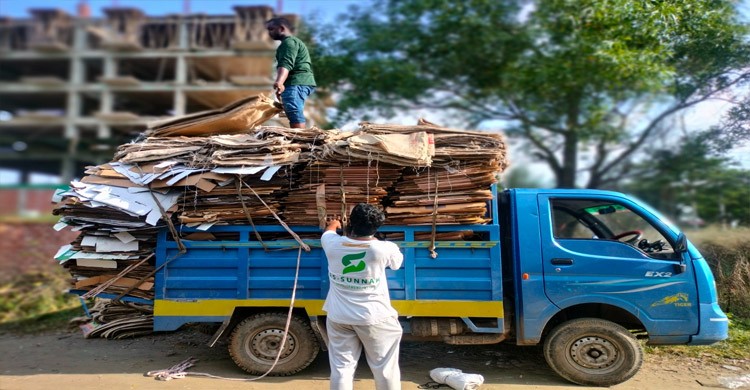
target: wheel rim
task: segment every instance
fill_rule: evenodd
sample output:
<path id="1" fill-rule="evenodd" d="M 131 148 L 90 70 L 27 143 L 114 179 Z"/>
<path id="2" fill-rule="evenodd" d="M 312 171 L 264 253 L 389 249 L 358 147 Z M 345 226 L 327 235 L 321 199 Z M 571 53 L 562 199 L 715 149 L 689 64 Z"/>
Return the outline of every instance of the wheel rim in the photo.
<path id="1" fill-rule="evenodd" d="M 577 365 L 584 369 L 600 372 L 603 370 L 613 369 L 618 365 L 620 358 L 617 347 L 608 340 L 600 337 L 592 336 L 588 337 L 583 337 L 576 340 L 571 344 L 570 351 L 570 357 Z"/>
<path id="2" fill-rule="evenodd" d="M 255 361 L 262 364 L 271 365 L 277 357 L 284 333 L 283 329 L 269 328 L 260 331 L 248 338 L 245 347 L 247 354 Z M 284 345 L 284 349 L 279 358 L 278 365 L 293 359 L 296 355 L 298 351 L 296 347 L 296 341 L 289 332 Z"/>

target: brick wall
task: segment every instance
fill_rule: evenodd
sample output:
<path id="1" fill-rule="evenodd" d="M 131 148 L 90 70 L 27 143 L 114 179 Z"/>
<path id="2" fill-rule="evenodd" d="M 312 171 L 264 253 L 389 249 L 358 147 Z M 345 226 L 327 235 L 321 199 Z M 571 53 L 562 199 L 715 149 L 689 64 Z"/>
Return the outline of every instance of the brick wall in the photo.
<path id="1" fill-rule="evenodd" d="M 68 229 L 58 232 L 52 228 L 53 223 L 29 222 L 1 222 L 0 227 L 0 281 L 5 281 L 20 274 L 28 272 L 59 272 L 62 268 L 53 258 L 60 246 L 68 244 L 76 238 L 79 232 L 72 232 Z"/>
<path id="2" fill-rule="evenodd" d="M 4 188 L 0 189 L 0 216 L 16 215 L 33 216 L 50 215 L 55 205 L 50 201 L 55 190 L 54 188 L 35 188 L 31 187 L 27 188 L 22 187 L 20 188 Z"/>

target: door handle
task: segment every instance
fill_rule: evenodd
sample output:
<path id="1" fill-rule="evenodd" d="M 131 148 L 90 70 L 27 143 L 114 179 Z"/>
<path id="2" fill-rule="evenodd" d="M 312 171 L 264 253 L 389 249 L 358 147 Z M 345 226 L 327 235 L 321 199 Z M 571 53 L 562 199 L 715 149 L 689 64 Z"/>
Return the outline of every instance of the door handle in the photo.
<path id="1" fill-rule="evenodd" d="M 556 265 L 573 265 L 573 259 L 569 258 L 554 258 L 552 259 L 551 260 L 551 264 Z"/>

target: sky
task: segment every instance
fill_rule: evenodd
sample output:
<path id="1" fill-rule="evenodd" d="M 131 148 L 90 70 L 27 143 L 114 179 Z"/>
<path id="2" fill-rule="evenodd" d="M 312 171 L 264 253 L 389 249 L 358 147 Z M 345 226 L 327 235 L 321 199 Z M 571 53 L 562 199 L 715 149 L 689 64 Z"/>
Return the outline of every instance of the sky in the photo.
<path id="1" fill-rule="evenodd" d="M 159 16 L 170 14 L 182 13 L 184 5 L 187 1 L 191 13 L 222 14 L 230 15 L 234 13 L 232 7 L 236 5 L 267 5 L 275 9 L 281 4 L 282 13 L 292 13 L 306 17 L 317 15 L 324 21 L 329 22 L 338 14 L 345 11 L 351 5 L 368 3 L 370 0 L 252 0 L 248 1 L 228 0 L 88 0 L 93 17 L 102 17 L 102 8 L 109 7 L 133 7 L 138 8 L 148 15 Z M 76 11 L 76 6 L 82 0 L 0 0 L 0 16 L 8 16 L 16 18 L 29 18 L 28 8 L 58 8 L 74 15 Z"/>

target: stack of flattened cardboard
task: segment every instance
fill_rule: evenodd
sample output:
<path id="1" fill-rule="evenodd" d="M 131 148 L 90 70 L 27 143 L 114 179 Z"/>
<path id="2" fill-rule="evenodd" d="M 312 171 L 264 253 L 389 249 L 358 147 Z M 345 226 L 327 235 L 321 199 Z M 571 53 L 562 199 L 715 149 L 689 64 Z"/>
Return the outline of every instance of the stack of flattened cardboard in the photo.
<path id="1" fill-rule="evenodd" d="M 147 133 L 153 136 L 121 146 L 110 163 L 88 168 L 82 180 L 72 182 L 70 190 L 57 192 L 52 201 L 57 203 L 53 213 L 61 217 L 55 228 L 59 230 L 69 227 L 82 233 L 71 244 L 61 247 L 55 257 L 72 275 L 71 286 L 85 297 L 101 296 L 106 293 L 118 298 L 153 299 L 154 250 L 157 231 L 185 217 L 191 223 L 188 204 L 200 204 L 210 211 L 217 203 L 232 204 L 221 197 L 237 200 L 236 176 L 244 174 L 242 166 L 237 173 L 231 171 L 233 163 L 213 163 L 214 159 L 226 161 L 223 155 L 214 157 L 214 150 L 255 147 L 267 161 L 288 163 L 297 159 L 301 153 L 310 153 L 313 142 L 306 142 L 300 147 L 287 140 L 277 132 L 269 131 L 269 136 L 249 139 L 245 134 L 232 135 L 227 133 L 248 133 L 259 124 L 279 112 L 279 108 L 263 96 L 245 99 L 215 112 L 188 116 L 157 125 Z M 112 337 L 140 334 L 151 329 L 150 316 L 135 318 L 125 312 L 123 320 L 110 321 L 90 333 L 91 336 Z M 267 196 L 289 181 L 280 177 L 269 182 L 279 168 L 265 165 L 261 167 L 253 166 L 253 173 L 267 175 L 254 190 L 259 196 Z M 249 208 L 256 206 L 245 189 L 241 195 L 248 198 Z M 221 169 L 228 164 L 230 172 L 212 172 L 210 168 Z M 256 213 L 267 214 L 266 208 L 255 207 Z M 296 153 L 293 159 L 286 159 L 289 149 Z M 197 218 L 195 224 L 205 223 L 206 218 Z M 270 206 L 279 209 L 278 201 Z M 221 214 L 216 219 L 230 218 Z M 253 141 L 251 146 L 241 140 Z M 203 138 L 215 133 L 224 134 Z M 305 134 L 313 139 L 316 134 Z"/>
<path id="2" fill-rule="evenodd" d="M 499 173 L 508 167 L 506 145 L 503 138 L 500 134 L 483 131 L 478 131 L 444 128 L 420 119 L 417 126 L 408 126 L 384 124 L 376 124 L 368 122 L 360 122 L 360 130 L 369 134 L 411 134 L 419 132 L 426 132 L 432 134 L 432 140 L 434 144 L 434 154 L 432 166 L 448 166 L 453 165 L 457 162 L 465 163 L 476 162 L 482 162 L 497 168 Z"/>
<path id="3" fill-rule="evenodd" d="M 432 135 L 422 131 L 402 132 L 394 132 L 383 131 L 376 133 L 357 132 L 340 138 L 324 145 L 316 156 L 318 160 L 330 162 L 349 163 L 353 160 L 366 161 L 378 161 L 383 163 L 406 167 L 424 167 L 432 165 L 432 157 L 435 151 L 433 145 Z"/>
<path id="4" fill-rule="evenodd" d="M 298 162 L 309 161 L 314 149 L 325 143 L 327 139 L 338 136 L 338 132 L 324 131 L 314 128 L 296 131 L 286 128 L 262 126 L 249 133 L 225 135 L 214 135 L 207 137 L 149 137 L 137 142 L 121 146 L 112 165 L 134 182 L 158 188 L 162 186 L 187 186 L 179 201 L 178 220 L 182 223 L 207 228 L 214 224 L 247 223 L 249 219 L 259 223 L 272 223 L 276 221 L 272 214 L 281 214 L 279 200 L 286 195 L 286 189 L 291 188 L 294 169 Z M 159 155 L 166 156 L 166 161 L 154 160 Z"/>
<path id="5" fill-rule="evenodd" d="M 387 190 L 400 176 L 403 168 L 399 166 L 381 163 L 377 161 L 373 162 L 368 166 L 367 162 L 360 162 L 353 158 L 350 165 L 346 164 L 317 161 L 306 166 L 301 172 L 296 184 L 283 201 L 284 207 L 284 215 L 287 222 L 294 225 L 321 225 L 326 216 L 339 215 L 347 215 L 356 203 L 368 203 L 382 207 L 384 197 L 388 194 Z M 316 205 L 315 209 L 309 205 Z"/>
<path id="6" fill-rule="evenodd" d="M 207 191 L 202 189 L 192 190 L 186 189 L 179 201 L 180 209 L 178 216 L 179 222 L 190 226 L 199 223 L 199 229 L 203 230 L 215 224 L 248 224 L 250 219 L 256 224 L 268 224 L 277 223 L 274 214 L 280 214 L 281 206 L 280 202 L 289 186 L 290 169 L 286 167 L 278 171 L 274 177 L 267 180 L 261 179 L 262 174 L 244 175 L 240 178 L 231 179 L 230 184 Z"/>
<path id="7" fill-rule="evenodd" d="M 318 148 L 330 139 L 338 136 L 338 131 L 324 131 L 316 128 L 302 129 L 296 133 L 283 128 L 262 126 L 255 129 L 255 133 L 231 135 L 217 135 L 208 138 L 207 142 L 210 146 L 211 151 L 209 160 L 205 162 L 216 166 L 251 167 L 290 165 L 300 162 L 304 163 L 310 160 L 314 149 Z"/>
<path id="8" fill-rule="evenodd" d="M 153 307 L 149 305 L 107 300 L 99 300 L 90 311 L 91 317 L 77 318 L 72 321 L 80 324 L 78 325 L 83 331 L 85 338 L 94 338 L 121 339 L 134 337 L 151 334 L 153 331 Z"/>
<path id="9" fill-rule="evenodd" d="M 437 224 L 480 224 L 489 222 L 490 218 L 487 214 L 487 201 L 492 199 L 492 194 L 488 187 L 496 181 L 494 172 L 488 171 L 486 167 L 475 164 L 458 169 L 438 167 L 420 171 L 409 169 L 405 171 L 401 181 L 396 184 L 393 195 L 389 198 L 392 203 L 387 209 L 387 224 L 410 225 Z"/>
<path id="10" fill-rule="evenodd" d="M 292 129 L 258 125 L 278 112 L 278 108 L 261 96 L 238 102 L 221 110 L 183 117 L 155 125 L 141 140 L 120 146 L 111 163 L 88 168 L 85 177 L 71 184 L 71 189 L 58 194 L 56 213 L 62 217 L 56 228 L 71 226 L 82 234 L 72 243 L 61 249 L 56 257 L 72 272 L 75 287 L 90 296 L 103 293 L 153 299 L 154 251 L 156 232 L 168 225 L 184 224 L 204 230 L 215 224 L 277 224 L 279 218 L 289 225 L 320 225 L 326 216 L 347 214 L 357 202 L 376 204 L 387 211 L 387 223 L 404 225 L 471 224 L 488 222 L 487 202 L 492 196 L 489 187 L 507 166 L 505 146 L 501 135 L 484 132 L 448 129 L 424 122 L 414 126 L 377 125 L 363 122 L 357 132 L 325 131 L 318 129 Z M 472 240 L 473 231 L 418 233 L 417 240 Z M 187 234 L 172 231 L 186 239 L 221 239 L 221 233 L 200 232 Z M 280 233 L 266 233 L 263 239 L 274 239 Z M 388 233 L 388 239 L 404 239 L 396 233 Z"/>
<path id="11" fill-rule="evenodd" d="M 152 162 L 160 163 L 169 161 L 189 165 L 193 165 L 207 160 L 208 149 L 205 138 L 199 137 L 148 137 L 139 142 L 130 143 L 119 146 L 113 160 L 125 164 L 146 164 Z"/>
<path id="12" fill-rule="evenodd" d="M 58 204 L 53 213 L 62 217 L 54 227 L 59 230 L 69 227 L 82 233 L 71 244 L 61 247 L 55 257 L 73 276 L 72 284 L 75 289 L 87 291 L 95 290 L 99 292 L 118 295 L 129 290 L 132 296 L 148 299 L 153 297 L 151 272 L 153 268 L 152 255 L 155 244 L 155 234 L 164 224 L 162 217 L 175 206 L 179 193 L 172 190 L 152 192 L 131 182 L 129 188 L 100 183 L 72 182 L 70 190 L 56 193 Z M 98 173 L 111 174 L 108 169 L 92 169 Z M 101 180 L 104 176 L 95 176 Z"/>
<path id="13" fill-rule="evenodd" d="M 486 202 L 493 198 L 488 186 L 496 182 L 496 176 L 508 166 L 504 141 L 501 135 L 494 133 L 443 128 L 421 120 L 419 125 L 413 126 L 379 125 L 366 122 L 360 124 L 360 130 L 373 134 L 389 134 L 394 133 L 415 134 L 427 131 L 432 135 L 431 139 L 434 143 L 434 154 L 431 167 L 427 169 L 411 167 L 405 169 L 401 179 L 395 186 L 388 199 L 389 203 L 387 209 L 387 224 L 409 225 L 432 224 L 479 224 L 488 222 Z"/>

